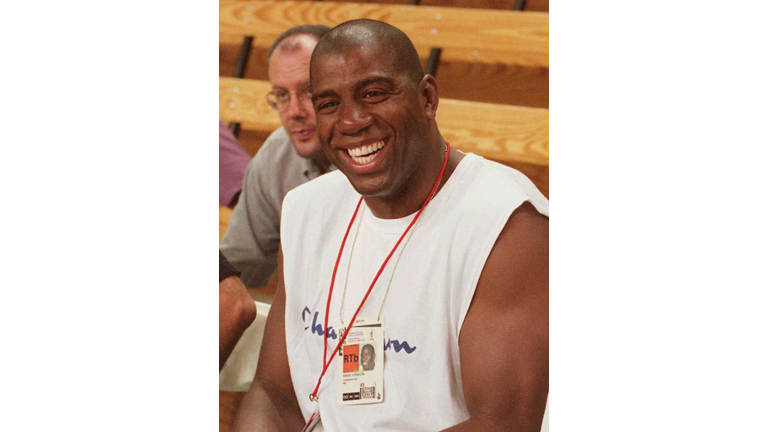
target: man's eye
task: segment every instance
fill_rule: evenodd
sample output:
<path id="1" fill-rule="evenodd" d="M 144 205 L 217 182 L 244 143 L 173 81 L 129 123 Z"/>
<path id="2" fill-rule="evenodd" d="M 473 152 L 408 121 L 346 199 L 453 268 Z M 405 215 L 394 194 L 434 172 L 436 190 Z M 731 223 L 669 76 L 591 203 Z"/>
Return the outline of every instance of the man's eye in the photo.
<path id="1" fill-rule="evenodd" d="M 276 99 L 280 101 L 288 100 L 289 98 L 289 93 L 285 92 L 276 92 L 275 95 Z"/>
<path id="2" fill-rule="evenodd" d="M 363 97 L 366 101 L 376 103 L 384 100 L 388 96 L 385 92 L 378 90 L 368 90 L 363 93 Z"/>
<path id="3" fill-rule="evenodd" d="M 334 101 L 326 101 L 328 102 L 323 102 L 319 104 L 318 105 L 318 109 L 317 107 L 318 112 L 326 112 L 331 110 L 338 105 L 338 103 Z"/>

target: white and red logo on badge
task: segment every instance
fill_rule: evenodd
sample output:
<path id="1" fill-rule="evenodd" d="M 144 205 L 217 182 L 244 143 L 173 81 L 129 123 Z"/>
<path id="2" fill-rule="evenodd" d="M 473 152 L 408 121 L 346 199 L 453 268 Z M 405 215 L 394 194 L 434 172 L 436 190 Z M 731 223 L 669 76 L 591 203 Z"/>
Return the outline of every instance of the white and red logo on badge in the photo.
<path id="1" fill-rule="evenodd" d="M 355 344 L 350 345 L 345 345 L 343 348 L 343 373 L 355 372 L 359 371 L 359 363 L 360 359 L 359 352 L 359 345 Z"/>

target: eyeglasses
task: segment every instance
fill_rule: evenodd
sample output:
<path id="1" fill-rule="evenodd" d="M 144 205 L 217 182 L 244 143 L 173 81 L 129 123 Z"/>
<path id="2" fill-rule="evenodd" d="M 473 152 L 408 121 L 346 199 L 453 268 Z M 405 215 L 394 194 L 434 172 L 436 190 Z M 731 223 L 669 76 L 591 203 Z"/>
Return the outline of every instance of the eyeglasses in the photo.
<path id="1" fill-rule="evenodd" d="M 312 107 L 311 94 L 308 88 L 303 90 L 297 91 L 273 90 L 266 95 L 267 102 L 271 107 L 281 113 L 287 110 L 290 105 L 291 98 L 291 94 L 295 94 L 299 102 Z"/>

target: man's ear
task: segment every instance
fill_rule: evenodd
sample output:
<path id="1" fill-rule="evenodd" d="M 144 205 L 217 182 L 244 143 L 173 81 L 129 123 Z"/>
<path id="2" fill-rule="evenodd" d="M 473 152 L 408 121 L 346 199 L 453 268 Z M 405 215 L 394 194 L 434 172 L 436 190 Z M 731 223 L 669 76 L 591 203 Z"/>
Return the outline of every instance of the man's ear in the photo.
<path id="1" fill-rule="evenodd" d="M 437 84 L 436 79 L 432 75 L 426 74 L 420 82 L 418 87 L 419 93 L 424 99 L 424 105 L 425 113 L 428 119 L 433 120 L 435 119 L 439 100 Z"/>

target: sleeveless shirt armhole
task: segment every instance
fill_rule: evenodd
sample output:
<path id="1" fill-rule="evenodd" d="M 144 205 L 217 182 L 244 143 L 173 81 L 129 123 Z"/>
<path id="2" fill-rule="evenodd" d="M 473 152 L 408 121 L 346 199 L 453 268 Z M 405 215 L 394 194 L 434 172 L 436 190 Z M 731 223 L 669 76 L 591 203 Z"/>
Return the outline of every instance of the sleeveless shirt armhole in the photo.
<path id="1" fill-rule="evenodd" d="M 488 237 L 488 241 L 483 247 L 478 259 L 482 260 L 481 265 L 475 266 L 478 270 L 470 276 L 469 281 L 471 288 L 467 291 L 466 296 L 461 303 L 457 329 L 456 334 L 460 336 L 464 321 L 472 302 L 479 280 L 481 274 L 484 269 L 486 261 L 502 230 L 515 210 L 526 201 L 531 201 L 531 199 L 525 195 L 521 195 L 517 200 L 510 202 L 514 203 L 508 207 L 507 211 L 503 212 L 499 218 L 492 225 L 491 231 L 494 235 Z"/>
<path id="2" fill-rule="evenodd" d="M 296 196 L 301 194 L 294 189 L 287 193 L 282 202 L 282 210 L 280 230 L 281 246 L 283 253 L 284 260 L 283 265 L 283 270 L 285 273 L 285 256 L 292 254 L 291 248 L 295 245 L 296 232 L 295 221 L 304 209 L 306 205 L 306 201 Z M 290 293 L 285 287 L 283 324 L 285 332 L 284 333 L 287 355 L 290 356 L 300 334 L 289 332 L 289 329 L 296 327 L 290 325 L 287 321 L 290 315 L 288 311 L 293 309 L 301 302 L 294 297 L 299 293 Z M 283 280 L 284 285 L 287 284 L 285 274 Z M 290 222 L 285 223 L 286 219 Z"/>

